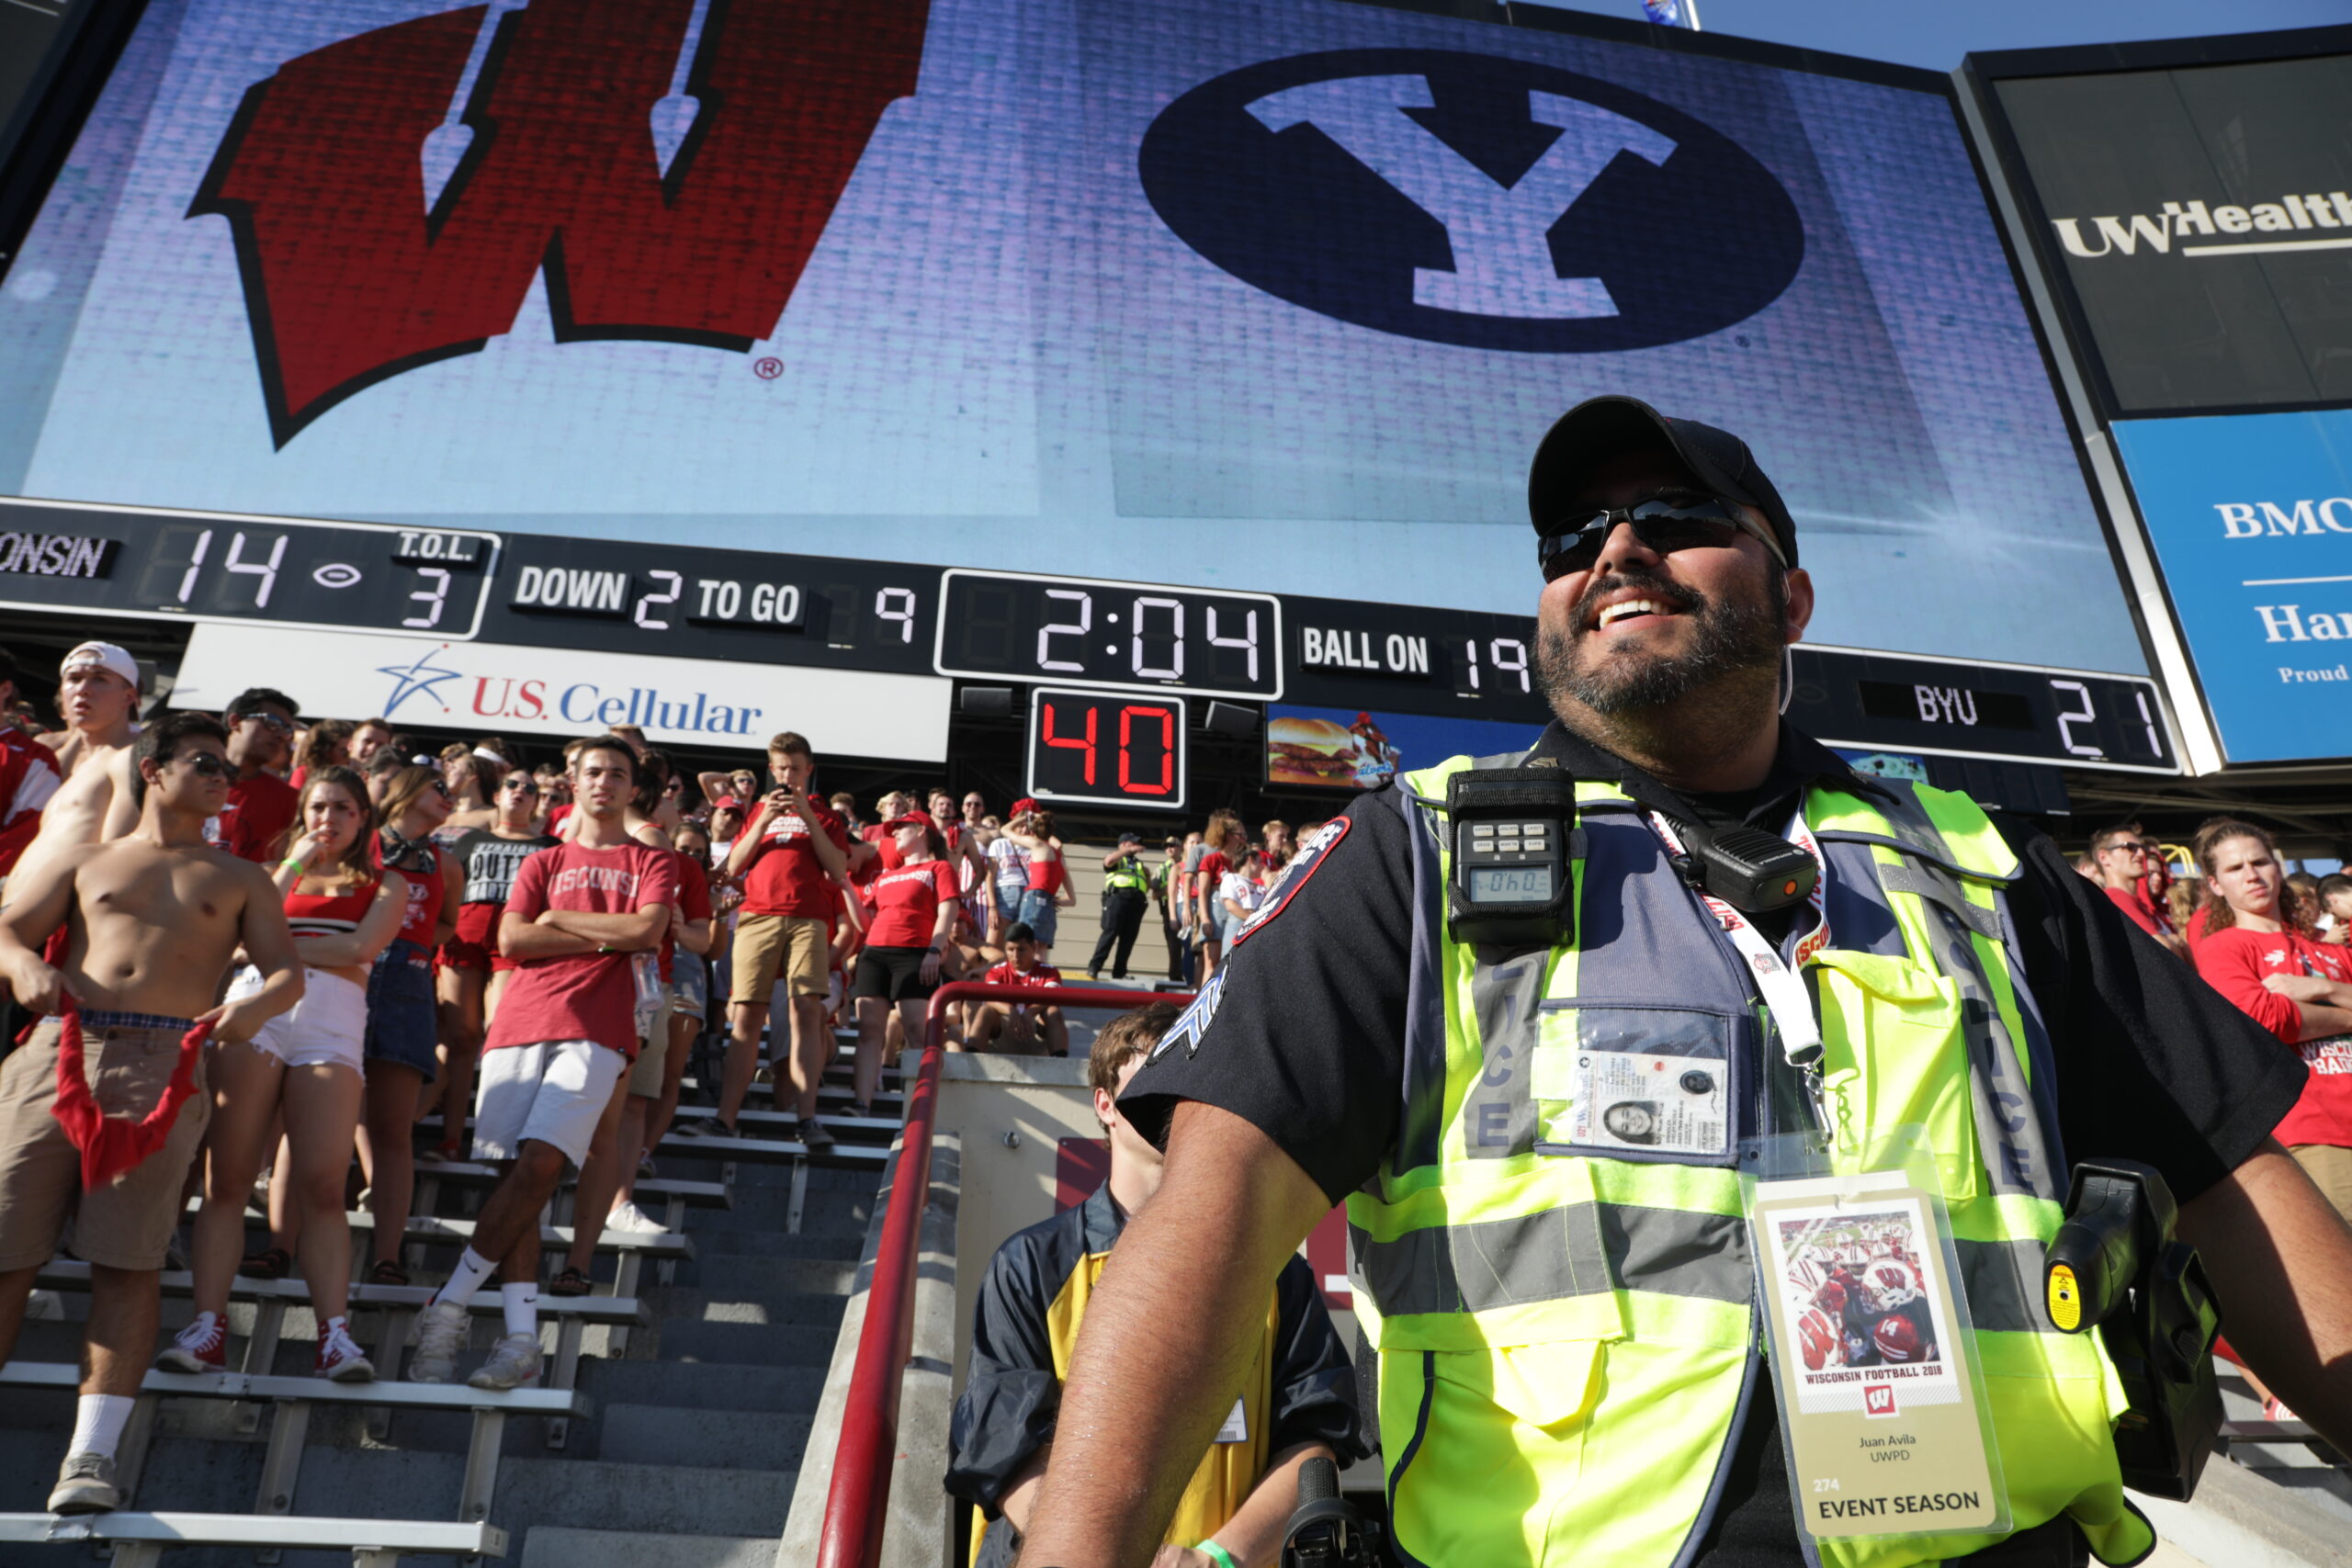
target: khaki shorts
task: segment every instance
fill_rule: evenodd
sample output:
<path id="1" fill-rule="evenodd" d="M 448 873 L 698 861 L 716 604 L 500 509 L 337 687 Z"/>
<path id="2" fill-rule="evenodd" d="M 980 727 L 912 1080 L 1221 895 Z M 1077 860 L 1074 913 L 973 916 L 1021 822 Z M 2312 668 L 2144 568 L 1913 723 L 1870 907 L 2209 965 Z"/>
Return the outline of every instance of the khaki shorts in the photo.
<path id="1" fill-rule="evenodd" d="M 671 1021 L 674 1014 L 675 990 L 665 987 L 664 998 L 647 1036 L 641 1040 L 639 1052 L 630 1070 L 627 1092 L 630 1095 L 657 1100 L 662 1093 L 664 1068 L 671 1044 Z"/>
<path id="2" fill-rule="evenodd" d="M 2339 1214 L 2352 1223 L 2352 1148 L 2327 1145 L 2293 1145 L 2289 1151 Z"/>
<path id="3" fill-rule="evenodd" d="M 197 1070 L 196 1090 L 180 1108 L 166 1141 L 155 1153 L 101 1190 L 83 1191 L 79 1152 L 51 1111 L 56 1088 L 62 1025 L 49 1018 L 0 1066 L 0 1272 L 33 1267 L 51 1260 L 69 1216 L 74 1223 L 74 1253 L 90 1264 L 128 1270 L 159 1270 L 180 1214 L 183 1182 L 203 1137 L 211 1109 L 201 1061 Z M 85 1021 L 85 1062 L 93 1098 L 104 1115 L 142 1117 L 154 1108 L 177 1065 L 185 1024 L 170 1027 L 103 1027 Z"/>
<path id="4" fill-rule="evenodd" d="M 774 987 L 782 981 L 793 996 L 825 996 L 831 931 L 828 919 L 768 915 L 744 915 L 738 923 L 732 949 L 732 1002 L 765 1004 Z"/>

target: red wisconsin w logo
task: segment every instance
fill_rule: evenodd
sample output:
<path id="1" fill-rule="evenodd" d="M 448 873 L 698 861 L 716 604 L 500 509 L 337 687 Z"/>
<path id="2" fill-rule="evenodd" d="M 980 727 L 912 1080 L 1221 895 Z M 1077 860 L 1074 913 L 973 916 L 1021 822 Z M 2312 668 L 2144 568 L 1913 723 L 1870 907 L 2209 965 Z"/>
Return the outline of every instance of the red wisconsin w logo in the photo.
<path id="1" fill-rule="evenodd" d="M 885 107 L 914 91 L 926 18 L 926 0 L 540 0 L 519 12 L 473 6 L 370 31 L 294 59 L 249 90 L 188 213 L 225 215 L 232 227 L 273 437 L 279 447 L 340 400 L 413 367 L 479 350 L 509 329 L 536 274 L 544 269 L 557 340 L 651 339 L 742 351 L 772 333 Z M 450 118 L 468 74 L 461 120 Z"/>

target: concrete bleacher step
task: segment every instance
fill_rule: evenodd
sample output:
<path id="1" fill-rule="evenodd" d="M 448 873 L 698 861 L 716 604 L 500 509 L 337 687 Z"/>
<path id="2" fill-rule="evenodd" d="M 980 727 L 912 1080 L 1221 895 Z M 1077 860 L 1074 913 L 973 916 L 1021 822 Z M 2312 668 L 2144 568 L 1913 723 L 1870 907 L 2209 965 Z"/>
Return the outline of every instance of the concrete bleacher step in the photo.
<path id="1" fill-rule="evenodd" d="M 598 1453 L 602 1460 L 627 1462 L 679 1464 L 722 1470 L 772 1470 L 797 1468 L 814 1420 L 814 1411 L 799 1414 L 768 1411 L 716 1411 L 663 1404 L 628 1404 L 613 1407 L 605 1413 Z"/>
<path id="2" fill-rule="evenodd" d="M 824 1368 L 830 1361 L 840 1317 L 838 1307 L 831 1317 L 804 1325 L 808 1332 L 778 1333 L 773 1324 L 717 1321 L 668 1322 L 661 1325 L 660 1341 L 662 1356 L 668 1360 L 717 1363 L 732 1366 Z"/>
<path id="3" fill-rule="evenodd" d="M 582 1387 L 600 1411 L 653 1404 L 691 1407 L 703 1412 L 752 1411 L 807 1414 L 815 1412 L 823 1387 L 824 1369 L 820 1366 L 763 1366 L 601 1359 L 583 1361 Z"/>
<path id="4" fill-rule="evenodd" d="M 492 1520 L 512 1519 L 573 1529 L 702 1536 L 766 1537 L 772 1543 L 781 1533 L 799 1455 L 796 1452 L 787 1467 L 767 1469 L 624 1462 L 571 1458 L 510 1460 L 503 1468 Z"/>
<path id="5" fill-rule="evenodd" d="M 771 1537 L 682 1536 L 541 1526 L 526 1540 L 520 1558 L 521 1568 L 775 1568 L 777 1542 Z"/>

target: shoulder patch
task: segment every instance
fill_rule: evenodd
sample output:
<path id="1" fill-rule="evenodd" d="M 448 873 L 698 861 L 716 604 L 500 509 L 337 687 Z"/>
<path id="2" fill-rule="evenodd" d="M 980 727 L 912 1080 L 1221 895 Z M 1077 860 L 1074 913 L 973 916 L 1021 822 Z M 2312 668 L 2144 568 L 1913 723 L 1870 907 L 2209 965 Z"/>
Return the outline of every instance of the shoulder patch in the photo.
<path id="1" fill-rule="evenodd" d="M 1200 988 L 1193 1001 L 1147 1055 L 1147 1062 L 1157 1060 L 1173 1047 L 1182 1044 L 1188 1058 L 1195 1054 L 1203 1034 L 1218 1010 L 1228 969 L 1221 964 L 1208 982 Z"/>
<path id="2" fill-rule="evenodd" d="M 1297 852 L 1261 904 L 1238 930 L 1229 945 L 1236 949 L 1254 932 L 1278 916 L 1312 876 L 1331 851 L 1348 835 L 1352 820 L 1344 815 L 1330 819 L 1301 843 Z"/>

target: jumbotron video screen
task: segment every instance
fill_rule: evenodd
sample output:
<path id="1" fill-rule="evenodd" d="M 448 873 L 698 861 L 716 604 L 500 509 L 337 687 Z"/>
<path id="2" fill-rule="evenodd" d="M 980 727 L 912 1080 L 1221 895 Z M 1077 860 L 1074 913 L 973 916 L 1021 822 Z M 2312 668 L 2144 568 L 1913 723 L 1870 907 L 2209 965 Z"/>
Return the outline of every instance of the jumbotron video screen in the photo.
<path id="1" fill-rule="evenodd" d="M 0 494 L 978 568 L 1524 615 L 1535 592 L 1523 479 L 1536 440 L 1562 410 L 1594 392 L 1628 392 L 1746 435 L 1789 500 L 1821 594 L 1811 638 L 1834 645 L 2129 673 L 2146 664 L 1950 99 L 1932 78 L 1874 68 L 1849 76 L 1320 0 L 535 0 L 449 8 L 428 0 L 153 0 L 0 288 Z"/>

